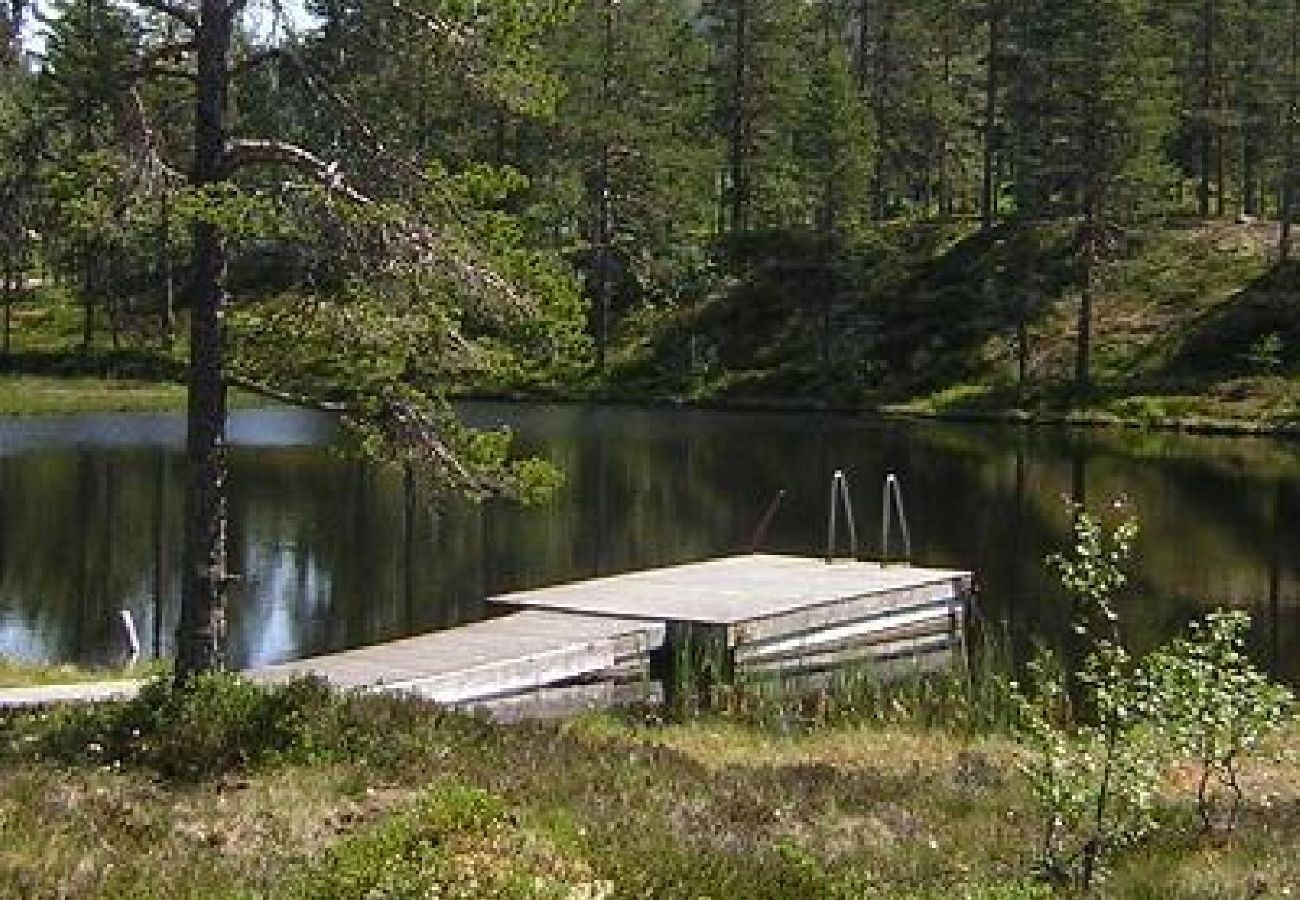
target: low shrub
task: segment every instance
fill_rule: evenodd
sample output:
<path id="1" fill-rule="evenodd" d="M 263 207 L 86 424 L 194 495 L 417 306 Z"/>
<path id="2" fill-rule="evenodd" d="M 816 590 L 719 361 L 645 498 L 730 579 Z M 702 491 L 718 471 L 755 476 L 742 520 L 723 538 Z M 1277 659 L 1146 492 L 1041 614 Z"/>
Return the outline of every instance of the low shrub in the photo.
<path id="1" fill-rule="evenodd" d="M 321 679 L 303 678 L 276 685 L 257 684 L 229 673 L 199 675 L 183 688 L 167 677 L 148 682 L 134 699 L 122 702 L 60 707 L 37 713 L 14 713 L 0 720 L 0 758 L 50 760 L 68 763 L 147 768 L 166 778 L 196 780 L 232 771 L 270 765 L 362 760 L 381 766 L 395 766 L 437 742 L 445 742 L 468 729 L 482 732 L 484 724 L 419 700 L 335 692 Z"/>

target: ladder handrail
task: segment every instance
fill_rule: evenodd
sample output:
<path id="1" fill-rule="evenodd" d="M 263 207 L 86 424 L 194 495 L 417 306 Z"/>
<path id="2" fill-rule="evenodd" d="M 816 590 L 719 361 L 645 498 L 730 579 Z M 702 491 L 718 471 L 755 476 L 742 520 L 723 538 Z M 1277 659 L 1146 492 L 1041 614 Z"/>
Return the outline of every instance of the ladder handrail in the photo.
<path id="1" fill-rule="evenodd" d="M 912 552 L 911 538 L 902 498 L 900 481 L 893 472 L 886 475 L 882 489 L 882 532 L 881 565 L 887 564 L 890 560 L 889 554 L 890 548 L 891 512 L 896 509 L 903 543 L 903 561 L 910 563 Z"/>
<path id="2" fill-rule="evenodd" d="M 843 471 L 837 469 L 833 474 L 831 482 L 828 521 L 826 560 L 827 564 L 834 563 L 835 557 L 838 506 L 842 502 L 849 533 L 849 559 L 857 559 L 857 533 L 847 477 Z"/>

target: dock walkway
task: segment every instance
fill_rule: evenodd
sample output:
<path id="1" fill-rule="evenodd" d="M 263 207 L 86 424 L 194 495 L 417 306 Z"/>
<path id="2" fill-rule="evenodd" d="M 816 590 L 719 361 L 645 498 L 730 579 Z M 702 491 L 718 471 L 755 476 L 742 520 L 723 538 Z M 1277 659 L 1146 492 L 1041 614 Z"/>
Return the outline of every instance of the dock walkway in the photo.
<path id="1" fill-rule="evenodd" d="M 848 561 L 829 564 L 820 559 L 754 554 L 630 573 L 488 598 L 504 615 L 442 631 L 251 670 L 244 674 L 257 681 L 276 682 L 311 674 L 344 688 L 413 694 L 449 705 L 482 708 L 501 718 L 565 713 L 575 708 L 633 699 L 658 699 L 679 680 L 682 653 L 705 645 L 721 659 L 724 678 L 743 673 L 807 676 L 860 660 L 884 661 L 949 653 L 961 643 L 964 606 L 972 584 L 969 572 Z M 0 707 L 39 705 L 72 700 L 94 701 L 132 695 L 138 682 L 109 683 L 0 690 Z"/>

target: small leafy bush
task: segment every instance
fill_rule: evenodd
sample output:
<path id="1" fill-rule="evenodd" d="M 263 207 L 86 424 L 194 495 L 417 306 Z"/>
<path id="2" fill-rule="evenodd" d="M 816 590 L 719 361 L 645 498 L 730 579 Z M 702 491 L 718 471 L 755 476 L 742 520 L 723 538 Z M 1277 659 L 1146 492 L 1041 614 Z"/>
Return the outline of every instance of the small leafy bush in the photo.
<path id="1" fill-rule="evenodd" d="M 1236 826 L 1244 796 L 1239 777 L 1241 761 L 1258 748 L 1263 739 L 1283 726 L 1294 700 L 1291 690 L 1274 683 L 1252 663 L 1245 649 L 1245 638 L 1251 624 L 1248 615 L 1238 611 L 1215 611 L 1202 622 L 1191 623 L 1190 634 L 1151 654 L 1146 663 L 1152 714 L 1159 729 L 1180 755 L 1194 760 L 1200 770 L 1197 785 L 1197 808 L 1205 830 L 1232 830 Z"/>
<path id="2" fill-rule="evenodd" d="M 1269 332 L 1256 339 L 1242 355 L 1242 362 L 1248 371 L 1256 374 L 1269 375 L 1279 373 L 1284 367 L 1285 346 L 1282 336 L 1277 332 Z"/>
<path id="3" fill-rule="evenodd" d="M 1191 626 L 1191 634 L 1136 660 L 1124 646 L 1116 598 L 1128 579 L 1124 571 L 1137 534 L 1137 521 L 1128 517 L 1111 528 L 1076 508 L 1075 544 L 1069 553 L 1050 556 L 1047 561 L 1079 608 L 1076 630 L 1088 648 L 1077 673 L 1067 673 L 1054 655 L 1044 652 L 1031 664 L 1029 689 L 1017 692 L 1020 715 L 1016 735 L 1026 751 L 1021 767 L 1043 819 L 1039 866 L 1049 880 L 1089 890 L 1106 871 L 1115 854 L 1145 838 L 1156 826 L 1156 787 L 1172 763 L 1191 758 L 1200 766 L 1196 803 L 1205 828 L 1234 826 L 1244 798 L 1238 767 L 1269 733 L 1283 726 L 1293 701 L 1291 691 L 1272 682 L 1251 663 L 1244 647 L 1250 619 L 1246 614 L 1218 612 Z"/>

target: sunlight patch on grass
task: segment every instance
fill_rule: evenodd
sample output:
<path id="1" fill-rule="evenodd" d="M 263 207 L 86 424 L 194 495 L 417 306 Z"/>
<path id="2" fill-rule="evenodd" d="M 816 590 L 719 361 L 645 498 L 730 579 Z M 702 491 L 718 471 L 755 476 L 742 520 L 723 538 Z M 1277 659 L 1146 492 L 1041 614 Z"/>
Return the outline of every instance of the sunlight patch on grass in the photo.
<path id="1" fill-rule="evenodd" d="M 9 375 L 0 377 L 0 415 L 41 415 L 98 412 L 130 412 L 179 410 L 185 408 L 186 396 L 185 386 L 178 384 L 90 377 L 68 377 Z"/>

